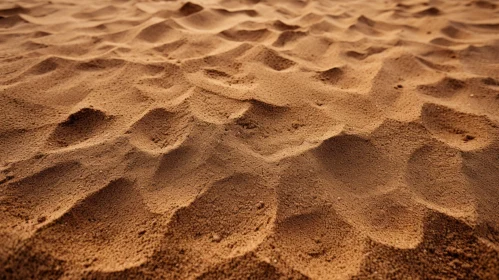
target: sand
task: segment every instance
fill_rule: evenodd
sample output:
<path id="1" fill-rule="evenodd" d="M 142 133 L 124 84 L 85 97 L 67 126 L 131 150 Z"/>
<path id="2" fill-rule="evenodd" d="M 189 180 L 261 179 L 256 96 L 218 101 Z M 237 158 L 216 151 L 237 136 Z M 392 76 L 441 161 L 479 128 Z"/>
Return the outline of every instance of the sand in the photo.
<path id="1" fill-rule="evenodd" d="M 445 0 L 378 1 L 232 0 L 181 1 L 67 0 L 3 0 L 0 9 L 0 279 L 310 279 L 499 279 L 499 1 Z"/>

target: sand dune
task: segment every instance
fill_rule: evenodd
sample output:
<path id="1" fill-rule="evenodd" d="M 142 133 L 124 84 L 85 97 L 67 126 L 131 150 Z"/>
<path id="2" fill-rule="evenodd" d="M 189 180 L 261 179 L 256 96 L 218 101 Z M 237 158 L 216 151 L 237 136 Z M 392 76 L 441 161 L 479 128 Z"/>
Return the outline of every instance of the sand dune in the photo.
<path id="1" fill-rule="evenodd" d="M 499 274 L 499 30 L 499 2 L 494 0 L 425 1 L 227 0 L 187 1 L 110 0 L 98 1 L 54 0 L 50 1 L 7 0 L 0 3 L 0 279 L 120 279 L 127 278 L 152 279 L 496 279 Z"/>

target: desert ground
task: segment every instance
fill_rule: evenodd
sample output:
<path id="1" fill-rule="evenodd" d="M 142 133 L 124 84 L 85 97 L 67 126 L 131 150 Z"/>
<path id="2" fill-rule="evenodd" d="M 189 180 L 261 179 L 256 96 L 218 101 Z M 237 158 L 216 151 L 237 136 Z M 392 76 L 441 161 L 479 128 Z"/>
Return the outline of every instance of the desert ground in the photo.
<path id="1" fill-rule="evenodd" d="M 0 0 L 0 279 L 499 279 L 499 1 L 491 0 L 196 0 L 188 1 L 106 0 Z"/>

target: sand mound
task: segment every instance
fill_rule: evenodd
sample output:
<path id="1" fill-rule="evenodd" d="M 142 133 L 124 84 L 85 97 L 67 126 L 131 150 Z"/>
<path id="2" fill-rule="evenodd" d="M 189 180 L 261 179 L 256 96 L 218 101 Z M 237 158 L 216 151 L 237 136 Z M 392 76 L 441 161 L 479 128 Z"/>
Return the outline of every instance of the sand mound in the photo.
<path id="1" fill-rule="evenodd" d="M 119 279 L 129 278 L 202 279 L 324 279 L 451 278 L 496 279 L 499 271 L 499 3 L 495 0 L 445 1 L 274 1 L 266 0 L 158 1 L 148 0 L 58 1 L 5 1 L 0 4 L 0 250 L 0 279 L 56 279 L 60 278 Z"/>

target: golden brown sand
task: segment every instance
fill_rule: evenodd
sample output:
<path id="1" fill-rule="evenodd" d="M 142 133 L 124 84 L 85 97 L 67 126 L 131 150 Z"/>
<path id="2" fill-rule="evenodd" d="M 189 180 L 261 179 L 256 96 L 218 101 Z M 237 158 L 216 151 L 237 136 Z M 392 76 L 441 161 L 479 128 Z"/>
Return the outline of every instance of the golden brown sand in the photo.
<path id="1" fill-rule="evenodd" d="M 0 279 L 56 278 L 71 279 L 155 278 L 178 279 L 349 279 L 432 278 L 499 279 L 499 1 L 445 0 L 384 1 L 226 0 L 193 1 L 55 0 L 3 0 L 0 9 Z"/>

